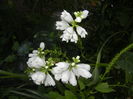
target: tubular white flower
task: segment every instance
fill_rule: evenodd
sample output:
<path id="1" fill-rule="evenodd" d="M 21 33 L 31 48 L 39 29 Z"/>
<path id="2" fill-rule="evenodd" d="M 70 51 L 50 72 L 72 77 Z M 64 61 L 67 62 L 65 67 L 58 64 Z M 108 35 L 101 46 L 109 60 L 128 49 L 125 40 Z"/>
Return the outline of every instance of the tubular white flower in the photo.
<path id="1" fill-rule="evenodd" d="M 74 72 L 73 74 L 72 70 L 69 78 L 69 83 L 73 85 L 74 86 L 78 85 L 77 84 L 77 82 Z"/>
<path id="2" fill-rule="evenodd" d="M 69 27 L 69 24 L 67 22 L 63 21 L 57 21 L 56 24 L 56 29 L 59 30 L 64 30 Z"/>
<path id="3" fill-rule="evenodd" d="M 42 72 L 36 72 L 30 75 L 35 84 L 40 85 L 41 83 L 42 85 L 45 79 L 45 77 L 46 75 Z"/>
<path id="4" fill-rule="evenodd" d="M 62 38 L 62 41 L 66 41 L 68 43 L 71 37 L 72 36 L 68 33 L 65 33 L 65 32 L 59 37 Z"/>
<path id="5" fill-rule="evenodd" d="M 70 42 L 74 42 L 77 43 L 78 39 L 78 37 L 75 31 L 74 32 L 72 35 L 70 40 L 72 41 Z"/>
<path id="6" fill-rule="evenodd" d="M 68 83 L 70 76 L 70 71 L 68 70 L 64 71 L 62 74 L 61 81 L 65 83 Z"/>
<path id="7" fill-rule="evenodd" d="M 55 86 L 55 82 L 51 76 L 52 75 L 46 74 L 46 77 L 44 83 L 45 86 Z"/>
<path id="8" fill-rule="evenodd" d="M 43 73 L 44 72 L 38 72 L 40 71 L 36 72 L 30 75 L 31 77 L 31 78 L 35 84 L 39 85 L 44 84 L 46 86 L 55 86 L 55 82 L 51 76 L 51 75 Z"/>
<path id="9" fill-rule="evenodd" d="M 74 72 L 76 76 L 80 77 L 80 76 L 85 78 L 89 78 L 93 75 L 85 69 L 79 68 L 75 68 Z"/>
<path id="10" fill-rule="evenodd" d="M 88 15 L 89 11 L 88 10 L 84 10 L 81 15 L 81 18 L 85 19 Z"/>
<path id="11" fill-rule="evenodd" d="M 38 53 L 38 51 L 37 50 L 33 50 L 32 53 L 31 53 L 27 56 L 32 57 L 36 57 Z"/>
<path id="12" fill-rule="evenodd" d="M 75 21 L 79 23 L 82 21 L 81 17 L 76 17 Z"/>
<path id="13" fill-rule="evenodd" d="M 64 62 L 60 62 L 55 64 L 57 66 L 52 69 L 52 73 L 55 74 L 55 73 L 58 74 L 62 73 L 62 72 L 67 70 L 69 66 L 69 63 Z"/>
<path id="14" fill-rule="evenodd" d="M 61 79 L 62 75 L 57 73 L 57 74 L 54 75 L 56 80 L 59 81 Z"/>
<path id="15" fill-rule="evenodd" d="M 76 65 L 78 66 L 76 67 L 81 68 L 86 70 L 90 70 L 90 65 L 82 63 Z"/>
<path id="16" fill-rule="evenodd" d="M 46 47 L 45 46 L 44 42 L 42 42 L 40 43 L 40 47 L 42 50 Z"/>
<path id="17" fill-rule="evenodd" d="M 69 12 L 68 12 L 65 10 L 64 10 L 61 15 L 61 18 L 62 20 L 67 22 L 70 23 L 74 20 L 73 19 Z"/>
<path id="18" fill-rule="evenodd" d="M 68 27 L 63 33 L 63 35 L 61 35 L 60 39 L 61 37 L 63 42 L 64 41 L 68 42 L 70 40 L 72 42 L 73 42 L 77 43 L 78 39 L 78 37 L 76 33 L 73 29 L 72 27 Z"/>
<path id="19" fill-rule="evenodd" d="M 85 29 L 80 26 L 77 26 L 76 29 L 77 33 L 82 37 L 80 38 L 85 38 L 88 33 L 87 33 Z"/>
<path id="20" fill-rule="evenodd" d="M 36 57 L 32 57 L 28 59 L 27 64 L 30 68 L 34 67 L 35 68 L 39 68 L 43 66 L 45 66 L 46 63 L 44 59 L 43 59 L 38 56 L 34 56 Z"/>

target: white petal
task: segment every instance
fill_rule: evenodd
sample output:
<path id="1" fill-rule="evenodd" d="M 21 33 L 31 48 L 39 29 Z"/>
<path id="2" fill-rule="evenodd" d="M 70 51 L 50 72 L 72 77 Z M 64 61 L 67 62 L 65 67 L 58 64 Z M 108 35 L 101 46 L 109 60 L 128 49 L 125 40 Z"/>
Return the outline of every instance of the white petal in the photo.
<path id="1" fill-rule="evenodd" d="M 72 34 L 74 33 L 74 31 L 72 27 L 68 27 L 65 32 Z"/>
<path id="2" fill-rule="evenodd" d="M 42 42 L 40 43 L 40 47 L 42 50 L 46 47 L 45 46 L 44 42 Z"/>
<path id="3" fill-rule="evenodd" d="M 83 77 L 85 78 L 89 78 L 93 75 L 88 71 L 84 69 L 78 68 L 77 68 L 78 72 L 78 75 Z"/>
<path id="4" fill-rule="evenodd" d="M 44 84 L 46 86 L 55 86 L 55 82 L 51 76 L 52 75 L 47 74 L 46 77 Z"/>
<path id="5" fill-rule="evenodd" d="M 69 12 L 68 12 L 65 10 L 64 10 L 61 15 L 61 18 L 62 20 L 67 22 L 70 23 L 74 20 L 73 19 Z"/>
<path id="6" fill-rule="evenodd" d="M 71 70 L 71 74 L 69 79 L 69 83 L 73 85 L 74 86 L 78 85 L 77 84 L 77 81 L 75 76 L 73 72 Z"/>
<path id="7" fill-rule="evenodd" d="M 77 17 L 75 20 L 75 21 L 80 23 L 82 20 L 80 17 Z"/>
<path id="8" fill-rule="evenodd" d="M 80 26 L 77 26 L 76 29 L 77 33 L 82 37 L 80 38 L 86 38 L 84 37 L 88 34 L 85 29 Z"/>
<path id="9" fill-rule="evenodd" d="M 73 42 L 77 43 L 78 39 L 78 37 L 75 31 L 72 35 L 71 40 L 71 42 Z"/>
<path id="10" fill-rule="evenodd" d="M 88 64 L 81 63 L 76 65 L 78 66 L 76 67 L 81 68 L 86 70 L 90 70 L 90 65 Z"/>
<path id="11" fill-rule="evenodd" d="M 64 83 L 68 83 L 70 76 L 70 71 L 68 69 L 66 72 L 65 70 L 62 74 L 61 81 Z"/>
<path id="12" fill-rule="evenodd" d="M 55 74 L 54 76 L 57 81 L 59 81 L 61 78 L 62 74 Z"/>
<path id="13" fill-rule="evenodd" d="M 76 67 L 72 69 L 73 73 L 78 77 L 80 77 L 80 75 L 79 75 L 77 67 Z"/>
<path id="14" fill-rule="evenodd" d="M 58 74 L 63 72 L 67 70 L 69 66 L 69 63 L 65 62 L 59 62 L 55 64 L 57 66 L 52 69 L 52 73 L 55 74 L 57 73 Z"/>
<path id="15" fill-rule="evenodd" d="M 82 13 L 81 17 L 84 19 L 88 16 L 89 11 L 88 10 L 84 10 Z"/>
<path id="16" fill-rule="evenodd" d="M 43 83 L 45 78 L 45 74 L 42 72 L 36 72 L 30 75 L 32 79 L 34 82 L 35 83 L 38 85 L 39 85 Z"/>
<path id="17" fill-rule="evenodd" d="M 31 67 L 39 68 L 45 65 L 46 64 L 44 59 L 37 56 L 36 57 L 32 57 L 28 59 L 27 64 L 30 68 Z"/>
<path id="18" fill-rule="evenodd" d="M 56 29 L 59 30 L 64 30 L 69 27 L 69 24 L 67 22 L 63 21 L 57 21 L 56 24 Z"/>
<path id="19" fill-rule="evenodd" d="M 59 37 L 63 39 L 61 40 L 64 41 L 68 42 L 70 40 L 71 36 L 68 32 L 64 31 L 62 35 Z"/>

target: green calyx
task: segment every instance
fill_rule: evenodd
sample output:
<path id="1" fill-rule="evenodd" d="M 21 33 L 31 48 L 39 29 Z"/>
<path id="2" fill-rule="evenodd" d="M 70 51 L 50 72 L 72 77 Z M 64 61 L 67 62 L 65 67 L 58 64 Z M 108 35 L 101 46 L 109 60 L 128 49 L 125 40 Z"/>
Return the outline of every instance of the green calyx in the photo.
<path id="1" fill-rule="evenodd" d="M 73 67 L 77 67 L 77 65 L 76 64 L 80 62 L 80 56 L 75 57 L 77 58 L 73 57 L 72 60 L 74 61 L 70 64 L 69 69 L 70 71 Z"/>
<path id="2" fill-rule="evenodd" d="M 45 54 L 43 50 L 41 49 L 43 48 L 38 48 L 38 56 L 42 58 L 43 58 Z"/>
<path id="3" fill-rule="evenodd" d="M 81 16 L 83 12 L 81 11 L 76 11 L 78 12 L 74 12 L 74 15 L 77 17 L 81 17 Z"/>
<path id="4" fill-rule="evenodd" d="M 71 23 L 72 27 L 77 27 L 78 26 L 76 21 L 72 21 Z"/>

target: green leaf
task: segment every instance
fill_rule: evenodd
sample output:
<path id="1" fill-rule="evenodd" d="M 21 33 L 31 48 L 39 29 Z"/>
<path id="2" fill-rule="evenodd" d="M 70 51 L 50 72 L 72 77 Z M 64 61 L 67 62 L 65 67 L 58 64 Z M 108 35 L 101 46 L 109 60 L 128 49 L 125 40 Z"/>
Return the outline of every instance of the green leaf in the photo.
<path id="1" fill-rule="evenodd" d="M 48 97 L 51 99 L 64 99 L 64 96 L 61 96 L 58 92 L 54 92 L 52 91 L 48 93 Z"/>
<path id="2" fill-rule="evenodd" d="M 66 90 L 65 93 L 65 99 L 77 99 L 77 97 L 70 91 Z"/>
<path id="3" fill-rule="evenodd" d="M 34 99 L 39 99 L 41 98 L 32 94 L 30 94 L 23 92 L 13 90 L 10 92 L 16 94 L 20 95 Z"/>
<path id="4" fill-rule="evenodd" d="M 9 96 L 9 98 L 7 99 L 21 99 L 19 97 L 15 96 Z"/>
<path id="5" fill-rule="evenodd" d="M 126 54 L 125 52 L 117 62 L 116 65 L 117 65 L 116 68 L 120 68 L 126 71 L 126 72 L 133 73 L 133 52 L 126 52 Z"/>
<path id="6" fill-rule="evenodd" d="M 114 89 L 110 88 L 108 84 L 109 83 L 99 83 L 95 88 L 96 90 L 102 93 L 109 93 L 114 91 Z"/>
<path id="7" fill-rule="evenodd" d="M 95 99 L 95 97 L 94 96 L 90 96 L 90 97 L 87 98 L 89 99 Z"/>
<path id="8" fill-rule="evenodd" d="M 84 83 L 79 79 L 78 82 L 80 89 L 81 90 L 83 90 L 85 87 Z"/>
<path id="9" fill-rule="evenodd" d="M 13 51 L 17 51 L 19 47 L 19 43 L 17 41 L 13 44 L 12 49 Z"/>
<path id="10" fill-rule="evenodd" d="M 10 55 L 6 57 L 5 61 L 7 62 L 11 62 L 15 61 L 16 57 L 15 55 Z"/>

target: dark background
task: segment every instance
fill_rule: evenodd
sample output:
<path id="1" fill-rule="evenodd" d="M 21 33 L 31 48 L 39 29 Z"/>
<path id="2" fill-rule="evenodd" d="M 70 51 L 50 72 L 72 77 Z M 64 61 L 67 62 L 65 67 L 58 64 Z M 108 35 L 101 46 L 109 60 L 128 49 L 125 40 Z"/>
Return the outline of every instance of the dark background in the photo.
<path id="1" fill-rule="evenodd" d="M 0 69 L 3 70 L 16 73 L 23 73 L 27 67 L 26 62 L 28 58 L 28 53 L 34 49 L 38 49 L 39 43 L 43 41 L 46 45 L 46 49 L 55 49 L 60 50 L 64 53 L 70 58 L 80 54 L 82 62 L 95 63 L 96 59 L 97 53 L 101 46 L 108 37 L 114 34 L 119 33 L 111 39 L 103 50 L 102 59 L 101 61 L 104 63 L 108 63 L 114 56 L 117 53 L 122 49 L 128 45 L 133 42 L 133 4 L 132 0 L 0 0 Z M 56 21 L 60 20 L 60 15 L 63 10 L 66 10 L 72 14 L 75 11 L 82 10 L 86 9 L 90 11 L 88 18 L 81 23 L 80 25 L 84 27 L 88 31 L 88 36 L 82 40 L 84 51 L 78 44 L 62 42 L 59 37 L 62 32 L 55 29 L 55 25 Z M 26 83 L 32 83 L 32 81 L 9 78 L 4 78 L 3 79 L 1 75 L 0 84 L 0 97 L 7 99 L 31 99 L 24 97 L 20 97 L 17 95 L 9 92 L 9 90 L 15 89 L 17 87 Z M 132 99 L 126 97 L 130 97 L 131 93 L 131 89 L 116 88 L 116 93 L 112 93 L 113 98 L 108 97 L 103 94 L 93 94 L 98 99 Z M 125 79 L 125 71 L 117 68 L 112 73 L 112 75 L 115 76 L 114 82 L 118 81 L 124 83 Z M 37 88 L 34 84 L 26 88 L 31 88 L 37 90 L 42 90 Z M 47 92 L 52 89 L 49 88 L 45 91 Z M 82 52 L 84 52 L 84 57 L 82 56 Z M 120 72 L 120 76 L 118 76 L 117 73 Z M 117 80 L 117 75 L 119 78 Z"/>

